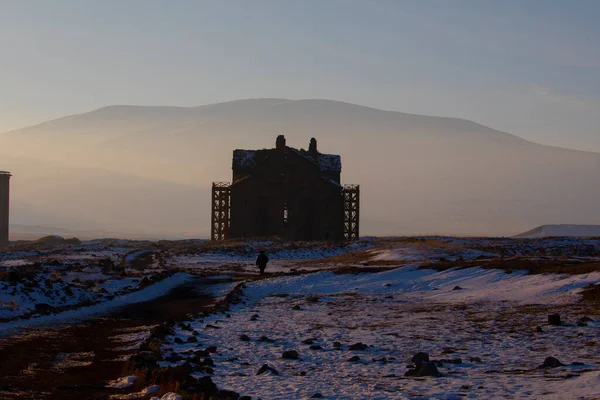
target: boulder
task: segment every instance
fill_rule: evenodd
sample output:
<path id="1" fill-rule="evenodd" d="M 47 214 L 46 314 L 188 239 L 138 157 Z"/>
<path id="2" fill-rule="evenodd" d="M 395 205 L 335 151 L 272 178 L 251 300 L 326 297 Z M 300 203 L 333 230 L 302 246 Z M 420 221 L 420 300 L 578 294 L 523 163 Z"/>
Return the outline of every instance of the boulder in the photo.
<path id="1" fill-rule="evenodd" d="M 242 341 L 250 341 L 250 339 L 248 335 L 243 334 L 241 335 L 240 335 L 239 339 Z"/>
<path id="2" fill-rule="evenodd" d="M 429 362 L 429 357 L 428 353 L 422 352 L 418 352 L 411 358 L 411 362 L 417 366 L 417 368 L 424 362 Z"/>
<path id="3" fill-rule="evenodd" d="M 216 353 L 217 351 L 217 347 L 215 346 L 210 346 L 206 348 L 205 351 L 209 353 Z"/>
<path id="4" fill-rule="evenodd" d="M 267 364 L 265 364 L 257 371 L 256 375 L 261 375 L 267 372 L 270 372 L 276 375 L 279 375 L 279 372 L 275 369 L 271 367 Z"/>
<path id="5" fill-rule="evenodd" d="M 190 324 L 180 323 L 179 326 L 181 330 L 188 331 L 193 331 L 193 329 Z"/>
<path id="6" fill-rule="evenodd" d="M 206 366 L 201 366 L 197 371 L 202 373 L 207 374 L 213 375 L 214 373 L 214 372 L 213 368 Z"/>
<path id="7" fill-rule="evenodd" d="M 182 360 L 183 358 L 177 353 L 173 352 L 164 358 L 165 361 L 172 362 L 177 362 Z"/>
<path id="8" fill-rule="evenodd" d="M 199 394 L 199 393 L 211 395 L 215 394 L 218 390 L 217 385 L 213 382 L 211 378 L 207 376 L 198 379 L 197 382 L 181 385 L 181 389 L 183 392 Z"/>
<path id="9" fill-rule="evenodd" d="M 261 342 L 268 343 L 272 343 L 275 341 L 265 336 L 262 336 L 256 341 Z"/>
<path id="10" fill-rule="evenodd" d="M 186 385 L 189 384 L 195 384 L 197 380 L 190 375 L 193 371 L 192 367 L 187 361 L 182 364 L 175 367 L 170 366 L 162 369 L 158 372 L 156 379 L 155 384 L 162 384 L 175 382 Z"/>
<path id="11" fill-rule="evenodd" d="M 46 303 L 36 303 L 35 306 L 36 313 L 37 312 L 41 314 L 44 315 L 50 314 L 52 311 L 52 306 Z"/>
<path id="12" fill-rule="evenodd" d="M 561 319 L 559 314 L 552 314 L 548 315 L 548 324 L 552 326 L 560 326 L 561 324 Z"/>
<path id="13" fill-rule="evenodd" d="M 198 350 L 194 352 L 194 358 L 209 357 L 210 355 L 210 353 L 208 351 L 204 350 Z"/>
<path id="14" fill-rule="evenodd" d="M 361 343 L 363 342 L 357 342 L 359 343 L 355 343 L 349 346 L 349 350 L 355 351 L 358 350 L 364 350 L 368 348 L 368 345 Z"/>
<path id="15" fill-rule="evenodd" d="M 129 370 L 133 370 L 152 369 L 157 367 L 157 363 L 160 359 L 159 355 L 155 353 L 142 351 L 137 354 L 132 355 L 129 359 L 127 363 L 127 367 Z"/>
<path id="16" fill-rule="evenodd" d="M 297 360 L 299 357 L 299 355 L 297 351 L 295 350 L 288 350 L 283 352 L 281 357 L 284 359 L 286 359 Z"/>
<path id="17" fill-rule="evenodd" d="M 434 363 L 430 362 L 422 361 L 415 369 L 411 369 L 405 373 L 405 376 L 411 376 L 422 377 L 427 376 L 438 377 L 442 376 Z"/>
<path id="18" fill-rule="evenodd" d="M 441 374 L 435 365 L 435 364 L 429 362 L 425 362 L 421 364 L 421 366 L 417 371 L 417 376 L 421 377 L 426 376 L 430 376 L 437 377 L 441 376 Z"/>
<path id="19" fill-rule="evenodd" d="M 554 368 L 564 366 L 564 364 L 560 362 L 557 358 L 551 357 L 547 357 L 542 364 L 538 367 L 539 369 Z"/>

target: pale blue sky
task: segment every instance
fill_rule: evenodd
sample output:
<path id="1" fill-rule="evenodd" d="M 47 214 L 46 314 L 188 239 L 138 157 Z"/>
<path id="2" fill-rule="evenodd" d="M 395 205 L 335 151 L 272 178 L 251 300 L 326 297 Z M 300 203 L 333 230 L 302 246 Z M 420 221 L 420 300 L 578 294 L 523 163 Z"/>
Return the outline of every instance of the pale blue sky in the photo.
<path id="1" fill-rule="evenodd" d="M 383 0 L 194 0 L 0 0 L 0 132 L 50 119 L 114 104 L 193 106 L 243 98 L 269 97 L 334 99 L 390 110 L 470 119 L 542 143 L 600 152 L 600 0 L 523 0 L 517 1 L 475 0 L 406 1 Z"/>

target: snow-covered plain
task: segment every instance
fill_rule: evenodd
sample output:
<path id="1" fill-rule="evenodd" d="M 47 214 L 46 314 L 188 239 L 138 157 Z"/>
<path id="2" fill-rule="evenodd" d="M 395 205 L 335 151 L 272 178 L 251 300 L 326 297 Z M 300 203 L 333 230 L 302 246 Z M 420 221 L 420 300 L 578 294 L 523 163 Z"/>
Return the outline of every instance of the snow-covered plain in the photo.
<path id="1" fill-rule="evenodd" d="M 596 310 L 579 303 L 581 288 L 600 282 L 600 271 L 578 275 L 542 274 L 481 268 L 455 268 L 439 271 L 410 265 L 377 273 L 344 274 L 322 271 L 296 276 L 279 276 L 246 284 L 244 301 L 226 314 L 218 314 L 189 321 L 202 347 L 217 346 L 217 352 L 211 355 L 215 363 L 213 379 L 218 386 L 263 399 L 300 399 L 319 394 L 328 399 L 507 398 L 600 398 L 600 322 Z M 410 246 L 404 243 L 369 249 L 370 263 L 421 260 L 475 260 L 501 257 L 503 253 L 517 251 L 511 246 L 520 246 L 521 254 L 544 255 L 556 254 L 556 249 L 544 250 L 544 244 L 507 242 L 511 249 L 481 250 L 497 244 L 490 240 L 469 240 L 470 247 L 464 247 L 465 238 L 452 243 Z M 441 377 L 404 377 L 412 356 L 418 352 L 427 352 L 432 359 L 439 361 Z M 193 332 L 180 329 L 164 343 L 163 354 L 177 353 L 185 359 L 198 348 L 198 343 L 184 343 Z M 598 242 L 555 241 L 569 252 L 574 244 L 587 253 L 590 245 L 596 249 Z M 554 368 L 538 368 L 548 356 L 557 357 L 565 366 Z M 548 314 L 559 313 L 565 323 L 561 326 L 547 326 Z M 295 349 L 299 354 L 298 360 L 282 358 L 282 352 Z M 256 375 L 264 363 L 276 370 Z M 365 343 L 365 350 L 350 350 L 350 344 Z M 591 317 L 592 321 L 576 324 L 582 316 Z M 179 364 L 163 361 L 162 366 Z"/>
<path id="2" fill-rule="evenodd" d="M 124 295 L 141 289 L 148 284 L 148 280 L 164 270 L 153 262 L 142 269 L 130 269 L 131 262 L 149 251 L 123 246 L 108 246 L 96 243 L 77 246 L 58 247 L 54 249 L 26 250 L 0 252 L 0 321 L 8 321 L 20 318 L 29 318 L 107 302 Z"/>
<path id="3" fill-rule="evenodd" d="M 600 283 L 600 273 L 592 267 L 600 261 L 600 240 L 569 238 L 534 239 L 421 237 L 369 239 L 345 245 L 293 244 L 271 241 L 208 245 L 197 243 L 137 247 L 121 241 L 110 245 L 92 242 L 59 250 L 23 250 L 0 253 L 0 317 L 8 319 L 0 325 L 0 335 L 32 326 L 60 324 L 101 314 L 120 306 L 159 297 L 200 274 L 204 283 L 215 281 L 205 292 L 222 299 L 232 286 L 231 279 L 246 280 L 243 301 L 227 312 L 189 320 L 200 344 L 185 341 L 194 331 L 180 329 L 163 343 L 163 356 L 176 353 L 185 359 L 199 349 L 216 346 L 213 381 L 221 388 L 264 399 L 302 399 L 318 394 L 330 399 L 600 398 L 600 317 L 595 306 L 580 302 L 582 288 Z M 554 263 L 562 267 L 592 265 L 584 274 L 532 274 L 506 266 L 506 271 L 491 268 L 516 261 Z M 426 351 L 438 363 L 442 377 L 404 377 L 413 354 Z M 118 350 L 135 351 L 149 336 L 149 327 L 111 337 Z M 265 249 L 271 259 L 266 279 L 258 279 L 254 259 L 260 249 Z M 551 355 L 566 365 L 555 368 L 537 368 Z M 548 314 L 559 313 L 565 323 L 560 326 L 547 326 Z M 282 358 L 282 351 L 295 350 L 300 354 L 296 360 Z M 134 382 L 130 376 L 112 382 L 113 387 Z M 46 315 L 40 303 L 63 310 Z M 256 375 L 265 363 L 277 371 Z M 141 265 L 135 260 L 151 253 L 151 260 Z M 351 344 L 365 343 L 363 350 L 350 349 Z M 175 365 L 179 362 L 161 361 L 162 366 Z M 591 319 L 578 324 L 580 318 L 586 316 Z"/>
<path id="4" fill-rule="evenodd" d="M 75 308 L 57 313 L 46 315 L 40 315 L 25 319 L 17 319 L 0 323 L 0 337 L 12 334 L 27 328 L 43 326 L 53 326 L 85 320 L 100 315 L 105 314 L 118 308 L 129 304 L 133 304 L 154 299 L 166 294 L 186 282 L 193 278 L 191 275 L 184 273 L 177 273 L 156 283 L 139 290 L 133 291 L 93 305 Z"/>
<path id="5" fill-rule="evenodd" d="M 226 273 L 230 275 L 253 273 L 257 270 L 255 260 L 259 250 L 266 250 L 269 257 L 268 271 L 272 273 L 288 272 L 295 270 L 299 262 L 313 260 L 319 260 L 351 253 L 364 251 L 374 246 L 372 240 L 365 240 L 339 245 L 307 244 L 301 245 L 286 243 L 280 243 L 268 241 L 249 241 L 235 247 L 215 248 L 199 251 L 191 251 L 187 250 L 174 255 L 167 260 L 166 266 L 181 268 L 193 272 L 211 272 Z M 323 264 L 311 268 L 310 264 L 302 263 L 301 268 L 307 270 L 324 268 Z"/>

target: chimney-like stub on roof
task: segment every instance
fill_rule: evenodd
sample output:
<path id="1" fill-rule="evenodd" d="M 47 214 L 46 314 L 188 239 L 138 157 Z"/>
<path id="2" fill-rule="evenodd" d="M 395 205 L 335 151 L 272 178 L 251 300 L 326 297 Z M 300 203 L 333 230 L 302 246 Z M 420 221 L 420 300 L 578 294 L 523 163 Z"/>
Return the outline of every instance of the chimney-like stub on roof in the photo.
<path id="1" fill-rule="evenodd" d="M 314 154 L 318 153 L 317 146 L 317 142 L 315 138 L 311 138 L 309 145 L 309 152 Z"/>
<path id="2" fill-rule="evenodd" d="M 279 135 L 276 140 L 276 149 L 279 150 L 283 151 L 285 149 L 286 145 L 286 141 L 284 135 Z"/>

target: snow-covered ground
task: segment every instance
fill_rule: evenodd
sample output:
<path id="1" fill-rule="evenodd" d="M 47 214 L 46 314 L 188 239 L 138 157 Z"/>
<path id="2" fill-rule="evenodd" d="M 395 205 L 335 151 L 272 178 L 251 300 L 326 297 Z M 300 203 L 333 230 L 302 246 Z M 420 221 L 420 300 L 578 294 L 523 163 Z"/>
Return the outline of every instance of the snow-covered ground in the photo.
<path id="1" fill-rule="evenodd" d="M 248 242 L 235 247 L 201 249 L 197 251 L 184 251 L 169 258 L 166 263 L 167 267 L 175 267 L 197 272 L 213 272 L 233 274 L 242 274 L 253 273 L 257 271 L 255 260 L 259 250 L 266 250 L 270 261 L 266 270 L 272 273 L 289 272 L 297 267 L 299 262 L 323 259 L 366 250 L 374 246 L 372 240 L 363 240 L 346 244 L 337 245 L 309 244 L 303 245 L 284 244 L 269 242 Z M 301 268 L 306 270 L 315 269 L 322 269 L 323 265 L 313 266 L 303 263 Z"/>
<path id="2" fill-rule="evenodd" d="M 215 363 L 213 380 L 219 386 L 258 398 L 281 399 L 307 398 L 318 393 L 328 399 L 501 398 L 587 398 L 600 396 L 600 322 L 597 315 L 589 315 L 594 320 L 579 327 L 576 323 L 583 312 L 576 304 L 581 287 L 600 281 L 600 272 L 581 275 L 531 275 L 518 271 L 509 274 L 498 270 L 477 268 L 453 269 L 440 272 L 408 266 L 384 272 L 352 275 L 338 275 L 328 272 L 274 278 L 248 283 L 245 292 L 245 304 L 236 305 L 229 315 L 220 314 L 194 320 L 191 325 L 203 347 L 216 345 L 217 351 L 212 357 Z M 431 358 L 440 361 L 441 377 L 414 378 L 404 376 L 413 354 L 426 351 Z M 185 343 L 192 331 L 180 330 L 175 334 L 184 344 L 170 336 L 164 346 L 164 354 L 177 353 L 185 358 L 198 348 L 197 343 Z M 547 315 L 559 311 L 566 324 L 562 326 L 547 326 Z M 538 369 L 547 356 L 556 357 L 567 366 Z M 282 352 L 295 349 L 299 354 L 298 360 L 282 358 Z M 265 363 L 278 372 L 257 373 Z M 350 346 L 357 343 L 368 345 L 362 350 L 351 350 Z"/>
<path id="3" fill-rule="evenodd" d="M 297 399 L 319 394 L 328 399 L 501 398 L 600 398 L 600 319 L 597 308 L 579 302 L 581 289 L 600 283 L 600 273 L 594 266 L 600 262 L 600 240 L 572 238 L 531 239 L 419 237 L 368 239 L 349 244 L 287 243 L 272 241 L 215 244 L 195 243 L 137 247 L 126 242 L 104 243 L 92 242 L 60 249 L 18 250 L 0 253 L 0 319 L 0 335 L 27 327 L 62 323 L 105 313 L 117 307 L 162 296 L 197 275 L 215 282 L 207 292 L 220 299 L 232 288 L 231 277 L 247 280 L 242 301 L 226 314 L 217 314 L 191 320 L 192 330 L 177 328 L 176 336 L 167 337 L 162 348 L 165 357 L 186 359 L 199 349 L 215 345 L 213 381 L 220 387 L 264 399 Z M 442 377 L 404 376 L 413 355 L 425 351 L 437 364 Z M 587 266 L 578 274 L 532 274 L 510 267 L 518 262 L 556 266 L 569 273 L 569 267 Z M 118 334 L 111 339 L 123 350 L 136 350 L 148 336 L 148 329 Z M 254 261 L 258 250 L 266 250 L 270 258 L 266 279 L 258 280 Z M 554 368 L 537 368 L 551 355 L 566 365 Z M 560 326 L 547 326 L 548 314 L 559 313 L 565 323 Z M 113 387 L 135 383 L 131 376 L 112 382 Z M 297 350 L 299 359 L 282 358 L 283 351 Z M 260 368 L 267 363 L 273 370 L 257 375 Z M 185 341 L 195 332 L 198 342 Z M 182 362 L 161 361 L 162 367 Z M 349 274 L 370 269 L 377 272 Z M 583 315 L 592 319 L 578 322 Z"/>
<path id="4" fill-rule="evenodd" d="M 193 276 L 185 273 L 176 273 L 158 282 L 140 289 L 126 293 L 104 301 L 100 301 L 92 305 L 79 307 L 56 313 L 51 313 L 47 315 L 37 315 L 27 319 L 17 319 L 10 321 L 0 323 L 0 337 L 6 336 L 27 328 L 43 326 L 52 326 L 89 319 L 89 318 L 107 313 L 120 307 L 130 304 L 151 300 L 166 294 L 186 282 L 193 278 Z"/>
<path id="5" fill-rule="evenodd" d="M 133 269 L 129 266 L 134 259 L 148 252 L 147 250 L 136 250 L 129 247 L 120 246 L 112 247 L 94 243 L 85 245 L 36 250 L 24 250 L 0 252 L 0 321 L 6 321 L 17 318 L 27 318 L 110 301 L 116 297 L 141 289 L 148 284 L 149 280 L 164 270 L 157 265 L 151 264 L 142 269 Z"/>

